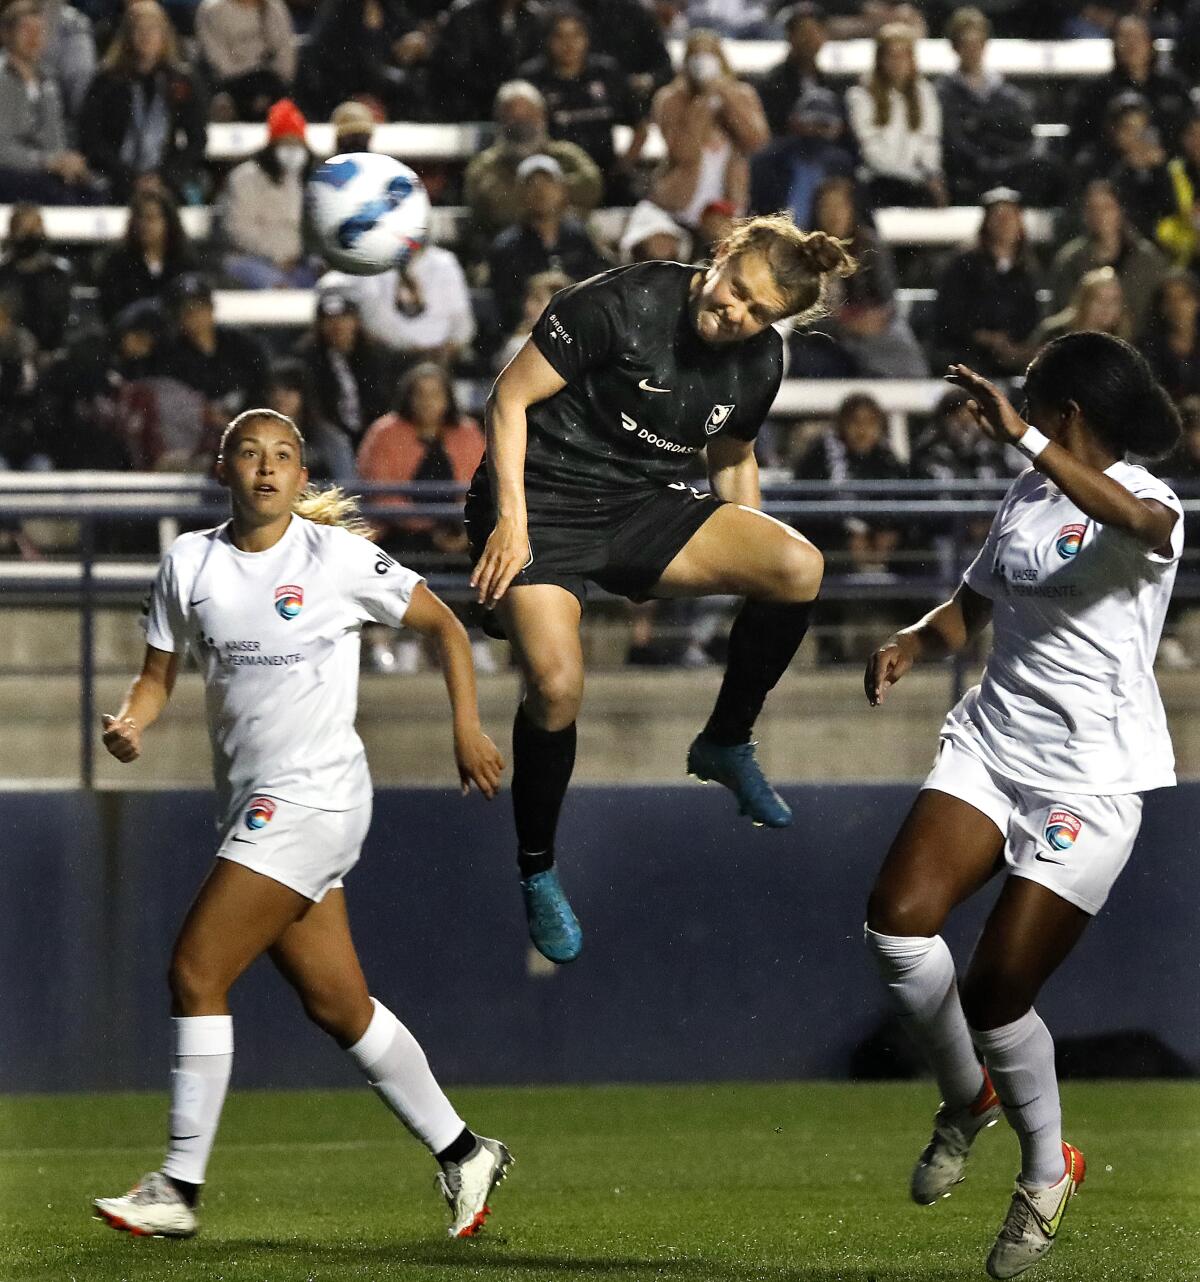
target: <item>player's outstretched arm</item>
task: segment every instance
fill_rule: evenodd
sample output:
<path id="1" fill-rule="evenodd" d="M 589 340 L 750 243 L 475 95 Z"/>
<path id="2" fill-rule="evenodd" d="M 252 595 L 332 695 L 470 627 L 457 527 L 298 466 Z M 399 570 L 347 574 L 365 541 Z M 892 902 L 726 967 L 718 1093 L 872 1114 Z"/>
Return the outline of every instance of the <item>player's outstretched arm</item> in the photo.
<path id="1" fill-rule="evenodd" d="M 102 741 L 107 750 L 120 762 L 129 763 L 140 757 L 142 733 L 158 718 L 169 699 L 174 688 L 178 665 L 178 655 L 147 646 L 142 671 L 134 680 L 118 712 L 114 715 L 102 715 Z"/>
<path id="2" fill-rule="evenodd" d="M 916 623 L 892 636 L 869 657 L 864 678 L 865 695 L 872 707 L 881 704 L 888 690 L 900 680 L 917 661 L 942 658 L 961 651 L 991 618 L 991 601 L 962 583 L 951 599 L 936 607 Z"/>
<path id="3" fill-rule="evenodd" d="M 404 625 L 433 640 L 437 646 L 452 709 L 454 749 L 463 795 L 467 794 L 472 783 L 489 799 L 496 795 L 505 762 L 499 751 L 481 727 L 474 667 L 469 639 L 463 626 L 448 606 L 422 583 L 417 585 L 404 617 Z"/>

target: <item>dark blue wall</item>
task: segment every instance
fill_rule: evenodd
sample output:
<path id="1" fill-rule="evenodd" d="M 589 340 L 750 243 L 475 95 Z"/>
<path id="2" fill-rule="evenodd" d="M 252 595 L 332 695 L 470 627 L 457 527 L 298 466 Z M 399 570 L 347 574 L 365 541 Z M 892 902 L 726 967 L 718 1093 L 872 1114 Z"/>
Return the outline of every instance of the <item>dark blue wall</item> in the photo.
<path id="1" fill-rule="evenodd" d="M 798 818 L 786 833 L 754 829 L 733 818 L 729 796 L 717 788 L 576 788 L 567 805 L 560 842 L 562 874 L 587 933 L 582 959 L 544 978 L 529 974 L 506 797 L 493 805 L 439 791 L 392 791 L 377 797 L 372 836 L 346 887 L 355 933 L 373 991 L 412 1027 L 446 1082 L 780 1078 L 843 1075 L 852 1048 L 877 1025 L 885 1006 L 860 938 L 864 900 L 877 864 L 915 792 L 911 786 L 798 787 L 785 790 Z M 214 841 L 208 793 L 87 794 L 0 793 L 0 832 L 6 873 L 0 923 L 0 1090 L 162 1086 L 169 1052 L 164 970 L 174 931 L 211 857 Z M 1139 845 L 1108 906 L 1038 1005 L 1058 1036 L 1149 1028 L 1195 1066 L 1200 1064 L 1200 989 L 1196 952 L 1200 784 L 1150 795 Z M 238 1085 L 346 1084 L 357 1080 L 339 1052 L 304 1021 L 294 997 L 266 962 L 257 964 L 234 991 Z M 947 933 L 961 967 L 991 895 L 963 912 Z"/>

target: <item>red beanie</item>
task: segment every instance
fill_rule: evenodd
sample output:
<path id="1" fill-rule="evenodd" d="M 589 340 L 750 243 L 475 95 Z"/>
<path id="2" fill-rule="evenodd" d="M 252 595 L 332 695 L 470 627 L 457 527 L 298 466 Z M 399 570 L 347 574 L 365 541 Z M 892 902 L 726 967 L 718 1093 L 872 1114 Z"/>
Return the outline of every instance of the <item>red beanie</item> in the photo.
<path id="1" fill-rule="evenodd" d="M 267 116 L 268 140 L 273 142 L 285 137 L 297 137 L 303 140 L 305 136 L 306 119 L 295 103 L 288 99 L 282 99 L 272 105 Z"/>

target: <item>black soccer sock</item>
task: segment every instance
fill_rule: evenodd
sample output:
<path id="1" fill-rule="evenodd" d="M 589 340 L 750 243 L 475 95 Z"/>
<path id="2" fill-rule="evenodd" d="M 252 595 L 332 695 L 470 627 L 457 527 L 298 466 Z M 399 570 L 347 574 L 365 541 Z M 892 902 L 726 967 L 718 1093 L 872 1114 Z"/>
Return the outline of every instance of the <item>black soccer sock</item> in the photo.
<path id="1" fill-rule="evenodd" d="M 183 1199 L 189 1208 L 195 1208 L 198 1202 L 201 1185 L 184 1181 L 171 1176 L 165 1176 L 167 1180 Z"/>
<path id="2" fill-rule="evenodd" d="M 448 1146 L 435 1154 L 436 1161 L 443 1164 L 449 1162 L 460 1163 L 471 1154 L 478 1142 L 477 1137 L 469 1128 L 464 1127 L 459 1136 Z"/>
<path id="3" fill-rule="evenodd" d="M 786 670 L 806 634 L 815 602 L 775 603 L 746 600 L 734 621 L 729 636 L 726 671 L 713 711 L 704 729 L 704 736 L 718 745 L 729 746 L 749 742 L 754 723 L 768 694 Z"/>
<path id="4" fill-rule="evenodd" d="M 513 728 L 513 772 L 511 789 L 518 844 L 518 862 L 522 879 L 552 867 L 554 860 L 553 845 L 559 814 L 574 767 L 576 751 L 576 727 L 574 722 L 561 730 L 549 731 L 538 727 L 527 714 L 523 703 L 518 707 Z"/>

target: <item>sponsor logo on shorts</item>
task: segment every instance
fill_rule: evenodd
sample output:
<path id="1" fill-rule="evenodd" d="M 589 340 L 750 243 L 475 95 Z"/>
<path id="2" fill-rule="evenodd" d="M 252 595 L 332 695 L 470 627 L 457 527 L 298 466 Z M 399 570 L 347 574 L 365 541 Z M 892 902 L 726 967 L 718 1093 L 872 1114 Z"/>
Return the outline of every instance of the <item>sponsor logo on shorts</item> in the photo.
<path id="1" fill-rule="evenodd" d="M 1081 547 L 1086 528 L 1085 524 L 1069 524 L 1062 527 L 1056 536 L 1055 545 L 1058 555 L 1064 559 L 1071 559 L 1077 555 Z"/>
<path id="2" fill-rule="evenodd" d="M 1059 851 L 1069 850 L 1074 844 L 1083 826 L 1083 820 L 1065 809 L 1054 809 L 1050 811 L 1045 826 L 1043 836 L 1052 849 Z"/>
<path id="3" fill-rule="evenodd" d="M 277 808 L 276 802 L 268 797 L 256 797 L 251 800 L 245 813 L 244 820 L 246 827 L 252 830 L 260 830 L 272 819 Z"/>
<path id="4" fill-rule="evenodd" d="M 550 329 L 549 338 L 552 340 L 560 340 L 567 345 L 571 345 L 573 340 L 555 314 L 550 314 L 548 318 Z"/>
<path id="5" fill-rule="evenodd" d="M 280 585 L 275 590 L 275 608 L 280 617 L 287 621 L 294 619 L 300 612 L 303 606 L 303 589 L 297 585 Z"/>
<path id="6" fill-rule="evenodd" d="M 724 426 L 735 406 L 734 404 L 714 404 L 705 424 L 705 431 L 707 435 L 715 434 Z"/>

